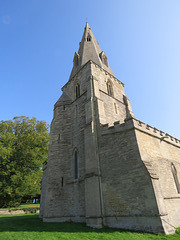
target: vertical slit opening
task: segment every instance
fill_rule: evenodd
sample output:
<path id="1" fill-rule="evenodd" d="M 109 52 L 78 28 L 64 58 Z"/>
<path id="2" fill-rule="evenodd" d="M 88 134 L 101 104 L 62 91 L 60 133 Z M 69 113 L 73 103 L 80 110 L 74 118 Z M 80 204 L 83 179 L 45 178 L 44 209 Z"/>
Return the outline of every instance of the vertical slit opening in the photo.
<path id="1" fill-rule="evenodd" d="M 63 188 L 64 184 L 64 178 L 62 176 L 61 181 L 61 185 Z"/>
<path id="2" fill-rule="evenodd" d="M 74 164 L 75 170 L 74 175 L 75 173 L 74 178 L 77 179 L 78 179 L 78 158 L 77 151 L 75 151 L 75 155 Z"/>

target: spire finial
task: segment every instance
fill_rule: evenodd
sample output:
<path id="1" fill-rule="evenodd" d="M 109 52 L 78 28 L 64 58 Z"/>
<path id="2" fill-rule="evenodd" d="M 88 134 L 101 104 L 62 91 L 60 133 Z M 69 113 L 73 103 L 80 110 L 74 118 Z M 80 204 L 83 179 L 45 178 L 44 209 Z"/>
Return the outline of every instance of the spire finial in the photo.
<path id="1" fill-rule="evenodd" d="M 86 17 L 86 27 L 88 30 L 89 25 Z"/>

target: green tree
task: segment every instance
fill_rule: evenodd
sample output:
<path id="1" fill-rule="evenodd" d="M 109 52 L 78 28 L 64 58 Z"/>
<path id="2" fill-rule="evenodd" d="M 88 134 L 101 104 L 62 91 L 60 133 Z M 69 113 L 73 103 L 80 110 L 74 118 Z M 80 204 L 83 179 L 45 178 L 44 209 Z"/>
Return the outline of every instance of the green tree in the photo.
<path id="1" fill-rule="evenodd" d="M 0 122 L 0 207 L 4 207 L 15 206 L 21 203 L 23 197 L 27 197 L 31 198 L 37 194 L 40 194 L 40 190 L 42 177 L 42 166 L 43 162 L 47 160 L 48 146 L 49 137 L 48 130 L 48 126 L 45 121 L 39 121 L 35 118 L 30 119 L 27 117 L 22 116 L 20 117 L 15 117 L 13 120 L 3 121 Z"/>

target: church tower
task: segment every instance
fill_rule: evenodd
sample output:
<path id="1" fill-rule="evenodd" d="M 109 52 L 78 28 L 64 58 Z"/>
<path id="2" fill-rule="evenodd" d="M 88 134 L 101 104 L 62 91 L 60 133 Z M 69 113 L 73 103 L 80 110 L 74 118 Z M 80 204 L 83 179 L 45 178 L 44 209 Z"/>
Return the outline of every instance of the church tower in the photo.
<path id="1" fill-rule="evenodd" d="M 180 220 L 169 220 L 167 207 L 160 187 L 159 174 L 161 170 L 154 161 L 155 157 L 146 154 L 145 146 L 147 134 L 156 140 L 147 140 L 153 142 L 150 147 L 164 135 L 151 127 L 135 119 L 129 101 L 124 92 L 124 84 L 115 77 L 109 65 L 107 56 L 100 48 L 87 22 L 79 48 L 74 55 L 72 71 L 69 80 L 62 88 L 62 95 L 54 106 L 54 116 L 51 124 L 48 160 L 43 167 L 44 172 L 43 176 L 41 200 L 40 215 L 44 221 L 59 222 L 69 221 L 84 222 L 89 226 L 98 228 L 105 226 L 154 232 L 173 233 L 174 229 L 171 225 Z M 180 142 L 173 142 L 177 152 L 174 166 L 179 170 Z M 160 142 L 170 142 L 172 141 L 164 138 Z M 160 162 L 162 157 L 157 154 Z"/>

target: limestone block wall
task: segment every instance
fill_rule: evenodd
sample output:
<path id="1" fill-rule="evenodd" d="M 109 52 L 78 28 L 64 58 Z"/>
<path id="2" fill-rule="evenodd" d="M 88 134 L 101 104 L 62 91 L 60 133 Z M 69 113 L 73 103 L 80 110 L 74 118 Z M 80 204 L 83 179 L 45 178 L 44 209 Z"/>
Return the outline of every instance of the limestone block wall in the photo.
<path id="1" fill-rule="evenodd" d="M 72 98 L 72 101 L 75 101 L 76 99 L 75 93 L 76 93 L 75 89 L 76 83 L 79 83 L 80 85 L 80 95 L 84 94 L 89 88 L 89 79 L 91 72 L 91 66 L 89 61 L 87 64 L 85 64 L 83 68 L 71 79 L 62 87 L 62 91 L 65 92 L 66 92 L 67 95 Z"/>
<path id="2" fill-rule="evenodd" d="M 50 140 L 48 157 L 47 180 L 46 196 L 45 203 L 45 207 L 44 216 L 49 217 L 57 217 L 61 215 L 65 215 L 68 210 L 68 205 L 66 208 L 65 204 L 63 209 L 61 206 L 61 202 L 64 197 L 64 189 L 62 185 L 62 180 L 65 184 L 66 178 L 64 170 L 67 168 L 67 160 L 70 159 L 69 152 L 72 152 L 72 148 L 71 131 L 72 124 L 71 123 L 71 106 L 69 106 L 64 110 L 63 106 L 55 108 L 55 115 L 51 125 L 50 136 Z"/>
<path id="3" fill-rule="evenodd" d="M 94 85 L 95 95 L 97 99 L 98 111 L 97 113 L 99 117 L 99 120 L 100 124 L 105 124 L 107 123 L 112 125 L 113 123 L 114 122 L 119 120 L 122 124 L 123 123 L 126 117 L 126 106 L 124 102 L 124 84 L 111 75 L 107 72 L 102 69 L 98 66 L 96 64 L 92 63 L 91 67 L 92 69 L 92 73 L 94 81 Z M 107 82 L 111 83 L 112 92 L 112 96 L 109 96 L 107 90 Z"/>
<path id="4" fill-rule="evenodd" d="M 79 98 L 85 98 L 78 101 L 64 107 L 60 106 L 55 109 L 56 115 L 52 123 L 51 128 L 51 132 L 49 150 L 47 176 L 47 189 L 45 209 L 44 216 L 44 220 L 47 221 L 54 219 L 69 220 L 76 217 L 76 221 L 80 221 L 85 215 L 85 204 L 84 181 L 81 181 L 81 179 L 84 175 L 84 132 L 82 127 L 85 122 L 85 108 L 84 103 L 86 98 L 85 94 Z M 75 171 L 74 166 L 74 152 L 76 148 L 78 152 L 78 169 L 79 179 L 78 181 L 74 179 L 74 173 Z M 77 117 L 73 116 L 77 115 Z"/>
<path id="5" fill-rule="evenodd" d="M 106 121 L 107 122 L 103 121 L 103 122 L 101 121 L 99 122 L 103 124 L 108 123 L 112 126 L 115 121 L 120 121 L 120 123 L 124 123 L 124 121 L 126 117 L 126 108 L 124 104 L 124 103 L 118 101 L 112 97 L 108 96 L 106 93 L 102 92 L 101 95 L 101 99 L 104 104 L 104 109 Z M 99 112 L 101 112 L 101 108 L 99 108 Z"/>
<path id="6" fill-rule="evenodd" d="M 44 221 L 85 221 L 85 173 L 86 175 L 85 166 L 85 127 L 87 123 L 87 117 L 92 122 L 92 116 L 91 106 L 87 107 L 90 97 L 91 99 L 90 80 L 91 70 L 90 63 L 83 66 L 83 71 L 79 71 L 62 89 L 64 94 L 69 97 L 68 101 L 63 101 L 61 97 L 55 105 L 54 113 L 54 117 L 51 125 L 47 175 L 47 180 L 46 194 L 43 218 Z M 78 178 L 75 180 L 75 151 L 77 151 L 78 161 Z M 80 86 L 80 95 L 77 99 L 75 89 L 77 82 Z"/>
<path id="7" fill-rule="evenodd" d="M 116 78 L 112 75 L 105 71 L 97 65 L 92 62 L 92 67 L 91 65 L 92 71 L 93 76 L 99 80 L 99 87 L 100 91 L 107 92 L 106 82 L 109 80 L 113 85 L 113 94 L 114 98 L 122 102 L 123 102 L 123 95 L 125 95 L 124 90 L 124 84 L 121 82 Z"/>
<path id="8" fill-rule="evenodd" d="M 124 124 L 116 124 L 112 127 L 104 126 L 102 129 L 100 141 L 100 164 L 102 179 L 102 186 L 105 222 L 106 225 L 112 227 L 117 227 L 131 229 L 136 229 L 150 231 L 154 232 L 158 231 L 163 232 L 161 221 L 158 215 L 159 213 L 150 176 L 146 168 L 141 160 L 139 150 L 137 145 L 135 132 L 133 129 L 133 123 L 129 121 Z"/>
<path id="9" fill-rule="evenodd" d="M 159 182 L 159 186 L 161 197 L 165 206 L 166 212 L 169 218 L 170 224 L 176 227 L 180 226 L 180 184 L 179 186 L 180 180 L 180 141 L 167 134 L 141 122 L 136 120 L 134 124 L 136 128 L 136 134 L 138 145 L 142 159 L 151 175 L 151 176 L 156 178 Z M 175 180 L 173 172 L 174 167 L 176 170 L 176 175 L 177 179 Z"/>
<path id="10" fill-rule="evenodd" d="M 84 181 L 78 181 L 74 179 L 74 152 L 75 146 L 78 150 L 79 177 L 84 175 L 84 152 L 81 146 L 83 146 L 82 142 L 84 138 L 82 130 L 76 134 L 76 129 L 73 133 L 72 128 L 73 122 L 71 118 L 69 119 L 70 123 L 68 127 L 68 119 L 67 115 L 63 112 L 63 118 L 57 118 L 57 122 L 54 121 L 51 128 L 51 140 L 49 148 L 49 157 L 47 179 L 47 187 L 46 202 L 44 218 L 45 221 L 50 221 L 46 218 L 50 218 L 58 221 L 66 221 L 72 220 L 77 217 L 76 221 L 81 221 L 81 218 L 85 215 L 84 192 Z M 73 106 L 69 106 L 69 116 L 73 115 L 72 114 L 72 110 Z M 63 121 L 67 122 L 64 126 Z M 68 111 L 68 106 L 65 110 Z"/>

